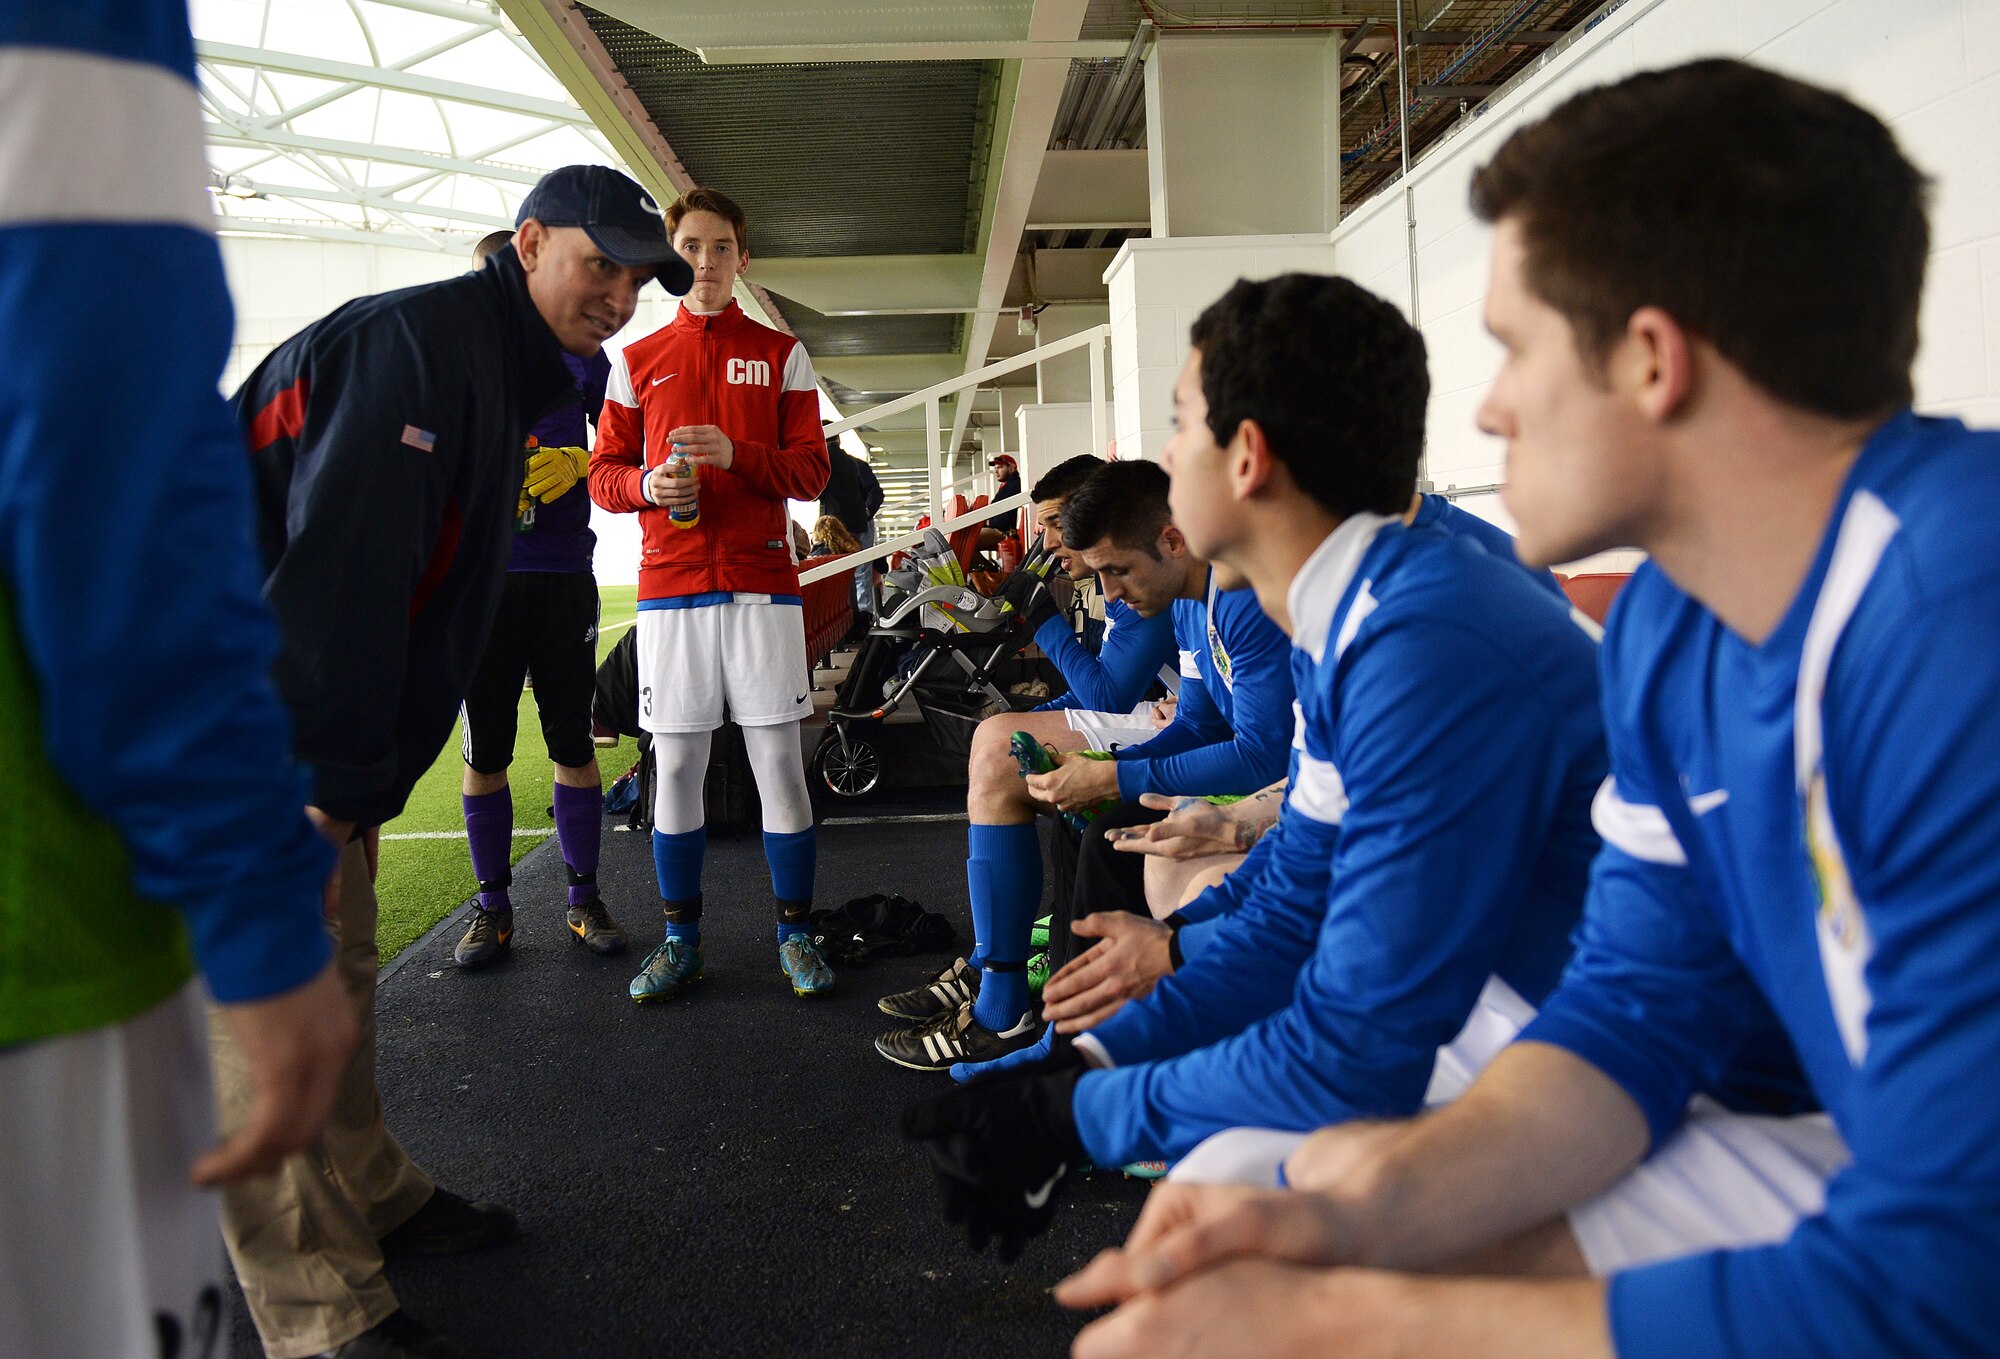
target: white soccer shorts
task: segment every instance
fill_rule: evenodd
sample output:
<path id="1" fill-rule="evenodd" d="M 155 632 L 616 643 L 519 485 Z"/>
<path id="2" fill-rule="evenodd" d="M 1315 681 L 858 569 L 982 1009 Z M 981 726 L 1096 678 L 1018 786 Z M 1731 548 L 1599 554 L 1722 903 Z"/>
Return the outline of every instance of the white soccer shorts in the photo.
<path id="1" fill-rule="evenodd" d="M 91 1356 L 95 1359 L 153 1359 L 161 1353 L 206 1354 L 226 1348 L 226 1268 L 215 1193 L 191 1186 L 188 1167 L 214 1138 L 207 1030 L 199 985 L 192 983 L 168 1000 L 127 1022 L 0 1050 L 0 1204 L 0 1349 L 10 1355 Z M 172 1328 L 177 1343 L 163 1351 L 163 1328 Z"/>
<path id="2" fill-rule="evenodd" d="M 1826 1114 L 1785 1117 L 1739 1114 L 1697 1096 L 1682 1127 L 1649 1158 L 1613 1186 L 1568 1212 L 1568 1222 L 1593 1276 L 1604 1277 L 1641 1266 L 1713 1250 L 1741 1248 L 1783 1241 L 1801 1221 L 1824 1210 L 1826 1181 L 1850 1160 L 1844 1142 Z M 1464 1030 L 1438 1057 L 1425 1104 L 1432 1107 L 1455 1099 L 1534 1015 L 1534 1007 L 1496 978 L 1490 980 Z M 1308 1134 L 1261 1128 L 1230 1129 L 1204 1140 L 1175 1166 L 1169 1178 L 1181 1183 L 1234 1183 L 1276 1187 L 1279 1169 Z"/>
<path id="3" fill-rule="evenodd" d="M 740 595 L 736 601 L 689 608 L 640 609 L 636 626 L 640 724 L 646 731 L 664 734 L 708 731 L 722 726 L 726 715 L 740 726 L 767 726 L 799 721 L 812 712 L 810 673 L 806 656 L 802 608 L 796 604 L 749 602 Z"/>
<path id="4" fill-rule="evenodd" d="M 1091 750 L 1108 753 L 1149 739 L 1161 730 L 1152 719 L 1153 703 L 1140 703 L 1129 713 L 1113 713 L 1074 709 L 1064 710 L 1069 728 L 1083 736 Z"/>

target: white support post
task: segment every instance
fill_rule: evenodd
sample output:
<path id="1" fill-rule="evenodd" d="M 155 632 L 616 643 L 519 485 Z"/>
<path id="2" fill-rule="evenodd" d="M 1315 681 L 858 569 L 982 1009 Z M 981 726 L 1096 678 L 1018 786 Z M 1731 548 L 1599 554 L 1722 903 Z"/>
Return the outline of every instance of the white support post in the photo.
<path id="1" fill-rule="evenodd" d="M 1101 458 L 1105 456 L 1107 448 L 1106 372 L 1104 347 L 1107 336 L 1099 332 L 1089 346 L 1092 435 L 1092 455 Z"/>
<path id="2" fill-rule="evenodd" d="M 944 519 L 943 506 L 942 442 L 939 398 L 933 397 L 925 403 L 929 511 L 933 525 L 941 525 Z"/>

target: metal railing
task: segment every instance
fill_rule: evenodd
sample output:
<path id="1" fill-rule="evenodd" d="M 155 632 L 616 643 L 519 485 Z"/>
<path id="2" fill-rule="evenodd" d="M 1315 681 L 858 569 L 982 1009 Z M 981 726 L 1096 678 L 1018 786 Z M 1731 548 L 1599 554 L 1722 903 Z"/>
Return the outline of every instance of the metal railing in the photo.
<path id="1" fill-rule="evenodd" d="M 1080 349 L 1087 349 L 1090 355 L 1092 452 L 1101 457 L 1109 439 L 1105 350 L 1112 330 L 1108 324 L 1094 327 L 825 425 L 828 438 L 922 406 L 926 413 L 927 507 L 932 526 L 944 534 L 1016 511 L 1029 500 L 1023 492 L 953 518 L 945 518 L 946 495 L 979 475 L 946 483 L 940 406 L 945 398 L 1005 375 Z M 860 552 L 822 561 L 800 574 L 801 585 L 853 570 L 866 562 L 883 559 L 916 546 L 923 538 L 920 530 L 882 541 Z"/>

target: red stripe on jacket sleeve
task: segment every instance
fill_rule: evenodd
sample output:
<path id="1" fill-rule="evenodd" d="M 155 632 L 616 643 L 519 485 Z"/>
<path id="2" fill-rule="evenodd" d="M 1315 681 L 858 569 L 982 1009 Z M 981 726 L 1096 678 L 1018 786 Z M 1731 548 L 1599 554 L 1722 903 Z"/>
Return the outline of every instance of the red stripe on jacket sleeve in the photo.
<path id="1" fill-rule="evenodd" d="M 410 600 L 409 617 L 412 622 L 416 620 L 453 565 L 462 534 L 463 520 L 461 509 L 455 500 L 448 500 L 444 508 L 438 535 L 430 558 Z"/>
<path id="2" fill-rule="evenodd" d="M 290 386 L 279 392 L 259 410 L 251 422 L 250 437 L 250 452 L 260 452 L 282 438 L 296 438 L 302 429 L 306 402 L 309 391 L 309 379 L 302 375 Z"/>

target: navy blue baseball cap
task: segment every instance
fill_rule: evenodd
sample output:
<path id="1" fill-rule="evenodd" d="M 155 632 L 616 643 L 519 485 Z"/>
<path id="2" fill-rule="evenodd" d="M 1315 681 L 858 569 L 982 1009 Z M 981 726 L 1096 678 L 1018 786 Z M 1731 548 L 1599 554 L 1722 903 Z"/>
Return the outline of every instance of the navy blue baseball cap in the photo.
<path id="1" fill-rule="evenodd" d="M 693 284 L 692 269 L 673 247 L 666 234 L 662 211 L 638 183 L 617 170 L 598 165 L 571 165 L 545 173 L 522 201 L 516 220 L 517 227 L 532 218 L 549 227 L 580 227 L 605 255 L 623 266 L 654 265 L 659 282 L 671 295 L 685 295 Z"/>

